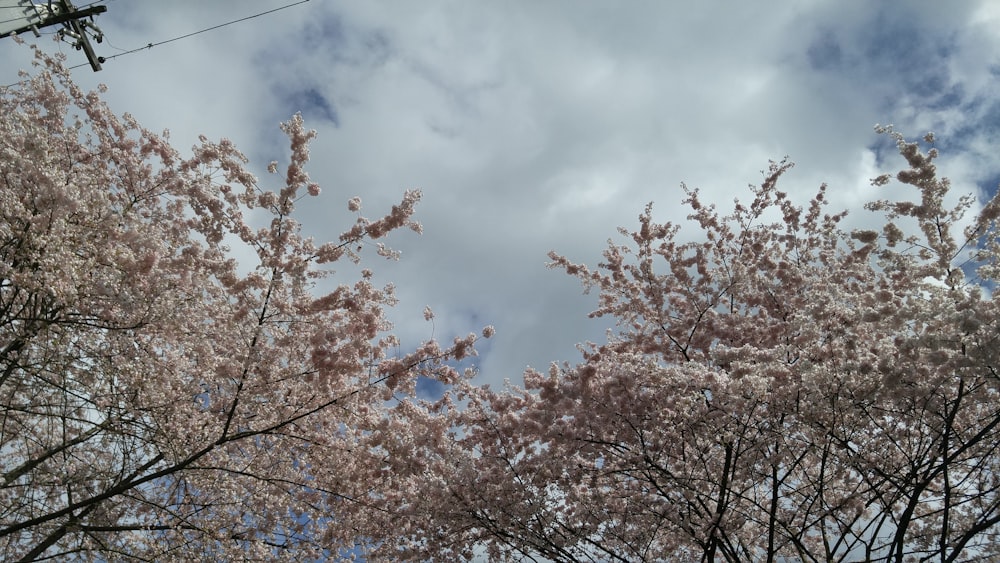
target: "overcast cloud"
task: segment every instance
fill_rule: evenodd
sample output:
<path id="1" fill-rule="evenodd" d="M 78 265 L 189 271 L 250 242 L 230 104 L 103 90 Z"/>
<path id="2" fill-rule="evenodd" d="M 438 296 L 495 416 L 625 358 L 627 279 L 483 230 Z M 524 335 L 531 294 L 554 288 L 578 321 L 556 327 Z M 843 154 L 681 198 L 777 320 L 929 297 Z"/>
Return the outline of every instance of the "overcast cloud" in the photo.
<path id="1" fill-rule="evenodd" d="M 999 124 L 1000 12 L 994 2 L 636 2 L 553 1 L 545 2 L 345 2 L 315 0 L 274 13 L 107 61 L 99 74 L 84 66 L 73 71 L 81 85 L 108 84 L 111 108 L 134 114 L 147 129 L 170 129 L 173 143 L 183 149 L 195 144 L 198 134 L 231 138 L 252 159 L 263 180 L 266 163 L 288 153 L 277 124 L 299 110 L 318 135 L 309 172 L 325 191 L 304 209 L 301 219 L 317 238 L 337 236 L 349 197 L 360 195 L 370 216 L 388 208 L 409 187 L 425 191 L 417 213 L 425 235 L 399 233 L 389 243 L 404 253 L 399 263 L 372 263 L 382 280 L 396 283 L 401 304 L 390 314 L 407 346 L 432 336 L 445 339 L 494 324 L 498 332 L 480 356 L 482 382 L 519 381 L 524 367 L 578 359 L 575 342 L 603 339 L 606 322 L 586 318 L 596 303 L 572 278 L 545 267 L 549 249 L 594 265 L 617 226 L 633 227 L 645 203 L 654 200 L 657 219 L 683 221 L 681 181 L 723 206 L 758 181 L 769 160 L 789 155 L 797 164 L 783 187 L 803 203 L 826 181 L 835 207 L 851 207 L 855 225 L 867 219 L 860 205 L 873 194 L 867 180 L 902 163 L 871 128 L 877 123 L 893 123 L 912 138 L 932 129 L 941 140 L 941 167 L 961 192 L 992 193 L 1000 177 L 997 138 Z M 114 0 L 97 20 L 107 39 L 95 49 L 104 57 L 289 4 L 285 1 Z M 30 54 L 8 38 L 0 40 L 0 83 L 13 83 Z M 46 51 L 66 51 L 71 65 L 85 63 L 84 55 L 45 37 L 39 42 Z M 432 326 L 422 319 L 425 304 L 438 314 Z"/>

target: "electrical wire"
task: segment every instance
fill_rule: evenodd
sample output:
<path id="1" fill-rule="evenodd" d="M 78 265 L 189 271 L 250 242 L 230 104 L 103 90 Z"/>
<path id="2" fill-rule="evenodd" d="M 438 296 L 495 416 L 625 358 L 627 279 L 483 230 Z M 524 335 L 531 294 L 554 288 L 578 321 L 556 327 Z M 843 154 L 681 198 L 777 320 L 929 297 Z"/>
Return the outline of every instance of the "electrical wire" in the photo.
<path id="1" fill-rule="evenodd" d="M 287 4 L 283 6 L 220 24 L 158 42 L 151 42 L 144 46 L 129 50 L 108 57 L 104 57 L 100 60 L 102 62 L 138 52 L 147 50 L 157 46 L 177 41 L 210 31 L 266 15 L 298 5 L 309 2 L 311 0 L 300 0 L 300 1 Z M 85 66 L 88 66 L 89 62 L 68 68 L 73 69 Z"/>
<path id="2" fill-rule="evenodd" d="M 20 16 L 5 20 L 0 20 L 0 24 L 11 23 L 17 21 L 21 21 L 25 19 L 24 16 Z M 13 6 L 0 6 L 0 9 L 20 9 L 25 12 L 25 7 L 22 5 L 15 5 Z M 35 12 L 37 16 L 37 8 L 35 8 Z M 34 5 L 31 6 L 34 8 Z"/>

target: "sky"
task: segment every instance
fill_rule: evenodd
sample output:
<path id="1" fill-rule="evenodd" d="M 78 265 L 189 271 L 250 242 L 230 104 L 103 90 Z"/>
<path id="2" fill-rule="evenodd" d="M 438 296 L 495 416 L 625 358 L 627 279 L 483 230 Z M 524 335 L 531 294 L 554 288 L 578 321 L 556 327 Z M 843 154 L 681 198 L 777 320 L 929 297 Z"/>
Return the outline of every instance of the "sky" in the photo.
<path id="1" fill-rule="evenodd" d="M 46 52 L 66 52 L 76 81 L 87 88 L 108 85 L 107 101 L 117 113 L 129 112 L 151 131 L 170 129 L 172 144 L 185 151 L 202 135 L 230 138 L 245 152 L 264 181 L 266 164 L 289 153 L 278 124 L 298 111 L 318 133 L 308 170 L 324 191 L 300 211 L 308 233 L 321 240 L 333 238 L 348 226 L 347 199 L 360 195 L 369 217 L 388 209 L 410 187 L 424 190 L 417 212 L 424 234 L 398 232 L 387 243 L 403 253 L 399 262 L 384 263 L 372 253 L 369 265 L 383 282 L 394 282 L 400 302 L 389 314 L 406 349 L 430 337 L 447 340 L 493 324 L 498 334 L 479 349 L 480 383 L 520 382 L 525 366 L 545 370 L 551 361 L 579 361 L 576 342 L 603 340 L 610 321 L 588 318 L 597 295 L 583 295 L 578 281 L 546 266 L 550 249 L 593 267 L 618 227 L 634 228 L 645 205 L 652 200 L 657 221 L 684 222 L 682 182 L 724 208 L 735 196 L 746 199 L 770 161 L 787 156 L 797 164 L 781 187 L 804 205 L 824 181 L 834 209 L 850 209 L 852 226 L 873 221 L 861 205 L 881 195 L 868 185 L 871 177 L 898 170 L 903 161 L 872 126 L 890 123 L 913 139 L 933 130 L 942 154 L 939 167 L 960 193 L 989 197 L 1000 180 L 1000 96 L 1000 5 L 991 1 L 840 2 L 831 0 L 751 2 L 574 1 L 520 2 L 423 1 L 346 2 L 315 0 L 161 45 L 166 40 L 291 4 L 295 0 L 173 1 L 109 0 L 96 20 L 106 37 L 94 50 L 107 59 L 101 72 L 92 72 L 82 53 L 45 35 L 38 42 Z M 9 39 L 0 39 L 0 84 L 17 82 L 17 70 L 28 66 L 30 52 Z M 425 305 L 436 312 L 432 324 L 422 318 Z M 151 43 L 155 46 L 125 55 L 116 55 Z"/>

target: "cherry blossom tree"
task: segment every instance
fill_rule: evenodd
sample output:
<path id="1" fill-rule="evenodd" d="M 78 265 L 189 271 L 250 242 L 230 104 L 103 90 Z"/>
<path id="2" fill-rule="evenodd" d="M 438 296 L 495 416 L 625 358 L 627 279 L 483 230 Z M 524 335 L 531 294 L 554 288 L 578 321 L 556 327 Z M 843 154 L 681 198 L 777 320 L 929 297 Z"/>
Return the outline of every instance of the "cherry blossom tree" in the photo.
<path id="1" fill-rule="evenodd" d="M 377 241 L 399 228 L 420 229 L 411 217 L 421 193 L 409 190 L 383 218 L 365 219 L 356 196 L 346 204 L 356 217 L 336 240 L 321 243 L 304 236 L 295 216 L 297 202 L 321 191 L 304 170 L 313 136 L 297 115 L 281 126 L 291 142 L 290 160 L 281 175 L 275 162 L 262 182 L 248 171 L 246 159 L 229 140 L 202 140 L 184 157 L 162 136 L 141 128 L 131 116 L 116 117 L 96 92 L 83 92 L 59 63 L 39 55 L 38 69 L 0 97 L 0 560 L 306 560 L 395 550 L 395 515 L 414 493 L 394 473 L 409 462 L 407 451 L 417 440 L 401 420 L 424 409 L 412 397 L 418 375 L 453 383 L 463 376 L 446 363 L 472 353 L 473 335 L 445 348 L 432 341 L 402 356 L 383 311 L 394 303 L 393 286 L 377 287 L 367 268 L 353 280 L 329 277 L 336 262 L 359 262 L 369 250 L 392 259 L 395 253 Z"/>
<path id="2" fill-rule="evenodd" d="M 1000 378 L 1000 311 L 990 293 L 998 273 L 1000 199 L 994 198 L 971 217 L 973 198 L 949 199 L 950 182 L 937 176 L 932 135 L 923 148 L 889 128 L 878 128 L 896 143 L 908 166 L 894 177 L 881 176 L 872 183 L 890 196 L 867 207 L 885 222 L 878 230 L 845 229 L 843 213 L 828 213 L 825 186 L 802 208 L 777 187 L 791 163 L 773 162 L 749 200 L 722 214 L 685 187 L 690 224 L 659 224 L 648 205 L 635 231 L 621 230 L 626 243 L 611 242 L 596 270 L 553 253 L 551 262 L 599 293 L 599 307 L 591 316 L 612 316 L 619 324 L 606 343 L 582 345 L 583 362 L 524 374 L 525 386 L 497 391 L 464 383 L 458 397 L 466 406 L 448 411 L 458 432 L 427 456 L 439 464 L 425 486 L 448 491 L 412 509 L 434 515 L 436 526 L 424 532 L 424 553 L 470 556 L 477 547 L 496 559 L 567 561 L 968 561 L 1000 558 Z"/>

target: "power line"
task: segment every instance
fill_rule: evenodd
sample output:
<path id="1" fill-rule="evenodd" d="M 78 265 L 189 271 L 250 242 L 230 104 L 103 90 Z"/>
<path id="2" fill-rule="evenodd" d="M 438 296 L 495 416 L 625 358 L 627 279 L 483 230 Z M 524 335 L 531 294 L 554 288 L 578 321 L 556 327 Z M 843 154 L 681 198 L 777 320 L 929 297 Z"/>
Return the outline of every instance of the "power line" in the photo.
<path id="1" fill-rule="evenodd" d="M 14 18 L 4 20 L 0 20 L 0 24 L 11 23 L 17 21 L 23 21 L 25 16 L 19 16 Z M 15 9 L 24 8 L 22 6 L 0 6 L 0 9 Z M 37 9 L 36 12 L 37 14 Z"/>
<path id="2" fill-rule="evenodd" d="M 301 0 L 280 7 L 262 12 L 249 16 L 234 20 L 176 37 L 154 43 L 152 42 L 144 46 L 126 51 L 107 57 L 101 57 L 101 62 L 150 49 L 157 46 L 177 41 L 234 24 L 266 15 L 311 1 L 309 0 Z M 86 65 L 82 64 L 68 68 L 71 69 L 78 68 Z"/>

